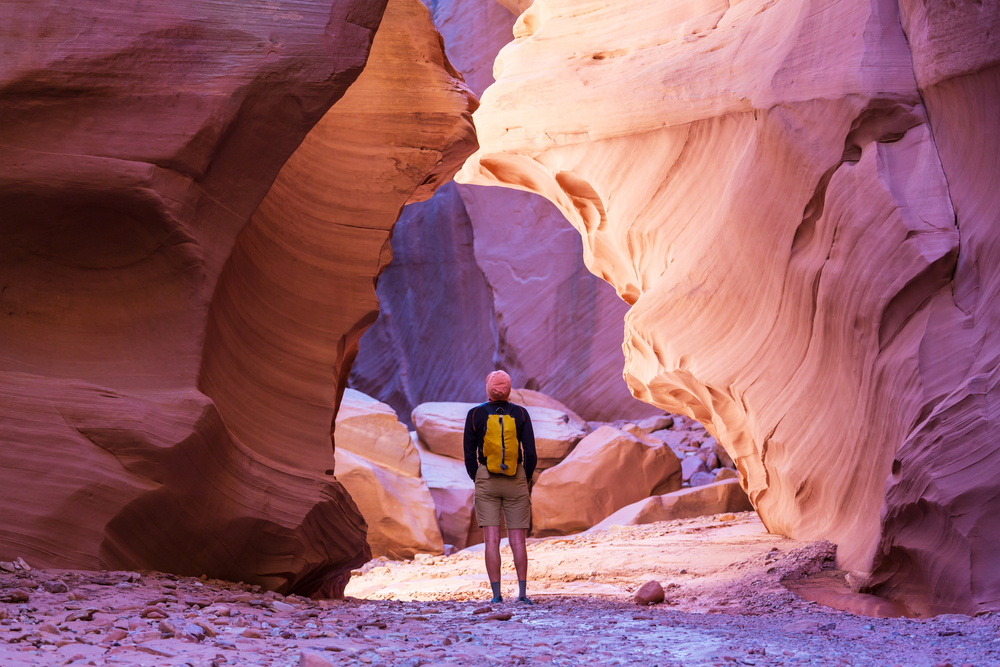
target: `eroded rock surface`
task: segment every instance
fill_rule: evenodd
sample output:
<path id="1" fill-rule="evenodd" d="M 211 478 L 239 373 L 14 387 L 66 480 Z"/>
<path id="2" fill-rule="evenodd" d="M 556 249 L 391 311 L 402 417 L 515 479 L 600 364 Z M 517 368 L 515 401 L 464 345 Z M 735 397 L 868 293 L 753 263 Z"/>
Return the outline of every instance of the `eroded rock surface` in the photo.
<path id="1" fill-rule="evenodd" d="M 994 465 L 1000 451 L 990 434 L 998 423 L 996 340 L 1000 203 L 997 162 L 1000 41 L 997 5 L 841 0 L 686 2 L 536 0 L 515 24 L 515 39 L 496 59 L 497 82 L 485 92 L 476 120 L 482 148 L 466 165 L 459 180 L 538 192 L 556 204 L 582 235 L 586 265 L 633 305 L 626 318 L 625 375 L 634 395 L 672 412 L 681 412 L 702 421 L 735 460 L 749 495 L 769 530 L 804 539 L 830 538 L 857 584 L 903 598 L 916 609 L 969 612 L 1000 608 L 997 532 L 985 527 L 1000 508 Z"/>
<path id="2" fill-rule="evenodd" d="M 480 401 L 483 380 L 488 372 L 501 367 L 511 374 L 516 385 L 539 390 L 564 402 L 588 420 L 638 419 L 657 410 L 631 397 L 622 377 L 622 319 L 628 308 L 607 285 L 585 270 L 579 237 L 556 207 L 536 194 L 466 185 L 442 187 L 433 200 L 405 208 L 392 238 L 394 261 L 379 279 L 380 317 L 361 341 L 361 352 L 351 374 L 351 385 L 392 405 L 404 419 L 417 404 L 434 401 Z M 428 0 L 435 22 L 444 37 L 448 56 L 478 95 L 493 81 L 493 59 L 510 38 L 515 15 L 493 0 Z"/>
<path id="3" fill-rule="evenodd" d="M 37 14 L 26 4 L 8 12 L 0 30 L 9 52 L 0 84 L 0 205 L 0 305 L 0 488 L 0 561 L 21 554 L 41 567 L 146 568 L 240 580 L 287 592 L 340 594 L 351 569 L 370 558 L 364 521 L 343 487 L 324 471 L 335 468 L 330 429 L 359 335 L 376 315 L 373 279 L 389 260 L 389 232 L 403 203 L 428 197 L 476 145 L 469 116 L 476 102 L 448 63 L 426 9 L 415 0 L 304 2 L 288 7 L 188 1 L 163 8 L 85 3 Z"/>

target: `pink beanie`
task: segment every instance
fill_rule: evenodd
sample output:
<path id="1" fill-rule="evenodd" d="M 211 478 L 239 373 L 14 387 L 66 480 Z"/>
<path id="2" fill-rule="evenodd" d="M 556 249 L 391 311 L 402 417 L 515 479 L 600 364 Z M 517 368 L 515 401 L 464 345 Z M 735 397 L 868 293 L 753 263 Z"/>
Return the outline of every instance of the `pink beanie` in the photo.
<path id="1" fill-rule="evenodd" d="M 511 390 L 511 378 L 506 372 L 500 370 L 492 372 L 487 376 L 486 387 L 489 398 L 494 401 L 507 400 Z"/>

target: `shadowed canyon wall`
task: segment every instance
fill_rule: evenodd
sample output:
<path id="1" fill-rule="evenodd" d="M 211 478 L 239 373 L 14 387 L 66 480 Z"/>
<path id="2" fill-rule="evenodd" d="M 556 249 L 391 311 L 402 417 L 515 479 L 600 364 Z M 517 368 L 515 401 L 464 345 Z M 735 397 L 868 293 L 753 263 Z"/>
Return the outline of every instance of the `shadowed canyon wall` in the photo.
<path id="1" fill-rule="evenodd" d="M 1000 610 L 1000 549 L 990 523 L 1000 508 L 997 359 L 1000 212 L 997 105 L 1000 100 L 1000 35 L 997 5 L 848 0 L 622 1 L 536 0 L 514 25 L 515 40 L 496 59 L 497 82 L 486 91 L 475 117 L 482 147 L 457 178 L 462 182 L 500 185 L 543 194 L 559 208 L 582 235 L 585 264 L 632 306 L 626 317 L 625 376 L 635 396 L 700 420 L 736 460 L 743 483 L 768 529 L 802 539 L 830 538 L 856 587 L 899 598 L 922 612 Z"/>
<path id="2" fill-rule="evenodd" d="M 534 388 L 558 399 L 591 421 L 644 417 L 661 411 L 632 397 L 622 377 L 622 321 L 628 307 L 608 285 L 588 272 L 582 260 L 580 238 L 556 207 L 537 194 L 467 185 L 446 185 L 427 203 L 406 206 L 393 234 L 393 261 L 379 280 L 380 317 L 362 339 L 360 353 L 352 371 L 351 385 L 390 404 L 407 424 L 413 407 L 427 401 L 485 401 L 484 378 L 488 372 L 501 367 L 511 373 L 515 386 Z M 516 16 L 493 0 L 428 0 L 451 61 L 478 95 L 493 81 L 492 68 L 497 51 L 510 40 Z"/>
<path id="3" fill-rule="evenodd" d="M 361 333 L 376 315 L 374 279 L 389 260 L 391 228 L 405 202 L 428 198 L 476 147 L 470 117 L 476 101 L 448 63 L 426 9 L 415 0 L 307 2 L 261 6 L 191 0 L 162 8 L 87 3 L 7 6 L 1 27 L 6 66 L 0 87 L 0 390 L 0 557 L 22 556 L 39 567 L 154 569 L 257 583 L 285 592 L 338 594 L 350 570 L 370 558 L 365 522 L 342 485 L 323 471 L 334 468 L 331 432 L 336 406 Z"/>

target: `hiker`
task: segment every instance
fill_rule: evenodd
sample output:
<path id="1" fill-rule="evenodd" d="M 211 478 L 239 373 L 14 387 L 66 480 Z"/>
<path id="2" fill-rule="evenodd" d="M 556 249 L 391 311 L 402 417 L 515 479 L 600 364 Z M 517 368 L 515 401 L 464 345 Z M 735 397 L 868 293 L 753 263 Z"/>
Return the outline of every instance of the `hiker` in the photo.
<path id="1" fill-rule="evenodd" d="M 507 529 L 519 586 L 519 602 L 533 604 L 526 594 L 527 563 L 526 534 L 530 524 L 529 482 L 537 462 L 533 431 L 529 415 L 525 408 L 508 402 L 512 378 L 503 371 L 494 371 L 487 376 L 486 387 L 489 401 L 471 409 L 467 416 L 464 434 L 464 456 L 468 475 L 475 481 L 475 506 L 477 523 L 484 531 L 486 568 L 493 594 L 492 603 L 503 602 L 501 591 L 500 527 L 502 511 Z"/>

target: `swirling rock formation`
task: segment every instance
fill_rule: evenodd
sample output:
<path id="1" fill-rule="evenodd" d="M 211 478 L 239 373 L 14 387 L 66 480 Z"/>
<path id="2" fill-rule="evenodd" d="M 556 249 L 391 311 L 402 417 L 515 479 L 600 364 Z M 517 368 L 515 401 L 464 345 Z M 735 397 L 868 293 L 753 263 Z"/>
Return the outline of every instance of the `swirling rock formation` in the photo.
<path id="1" fill-rule="evenodd" d="M 628 309 L 610 287 L 589 273 L 582 262 L 580 239 L 554 205 L 533 193 L 448 184 L 431 201 L 406 207 L 393 234 L 393 262 L 379 279 L 380 316 L 361 341 L 361 352 L 352 370 L 351 385 L 391 405 L 405 421 L 413 408 L 426 401 L 482 401 L 485 374 L 500 367 L 511 373 L 516 385 L 537 389 L 566 403 L 589 420 L 640 418 L 658 411 L 632 398 L 622 378 L 622 319 Z M 426 0 L 452 60 L 477 95 L 493 81 L 492 64 L 498 50 L 509 41 L 516 16 L 493 0 Z"/>
<path id="2" fill-rule="evenodd" d="M 323 471 L 335 467 L 330 430 L 359 334 L 375 317 L 374 278 L 389 259 L 388 236 L 403 203 L 427 197 L 475 146 L 469 117 L 475 102 L 448 64 L 427 12 L 416 0 L 301 2 L 292 7 L 188 0 L 162 7 L 86 2 L 9 10 L 0 29 L 7 53 L 0 91 L 0 358 L 0 557 L 23 556 L 39 567 L 155 569 L 253 582 L 284 592 L 333 595 L 342 592 L 349 571 L 370 557 L 364 520 L 342 486 Z"/>
<path id="3" fill-rule="evenodd" d="M 736 460 L 744 486 L 769 529 L 803 539 L 830 538 L 858 586 L 900 598 L 922 612 L 1000 609 L 1000 551 L 990 518 L 1000 509 L 1000 484 L 993 473 L 1000 451 L 993 434 L 998 424 L 996 341 L 1000 210 L 996 103 L 1000 97 L 998 8 L 994 5 L 845 0 L 668 2 L 536 0 L 515 24 L 515 41 L 497 56 L 498 81 L 485 92 L 476 120 L 482 146 L 458 179 L 540 192 L 556 204 L 582 234 L 586 264 L 633 306 L 626 317 L 625 376 L 636 397 L 700 420 Z"/>

